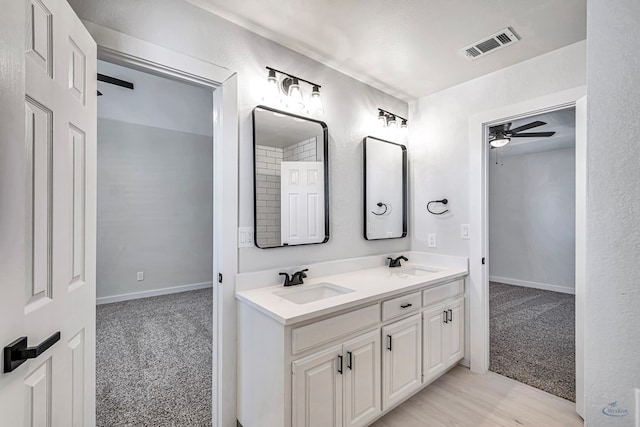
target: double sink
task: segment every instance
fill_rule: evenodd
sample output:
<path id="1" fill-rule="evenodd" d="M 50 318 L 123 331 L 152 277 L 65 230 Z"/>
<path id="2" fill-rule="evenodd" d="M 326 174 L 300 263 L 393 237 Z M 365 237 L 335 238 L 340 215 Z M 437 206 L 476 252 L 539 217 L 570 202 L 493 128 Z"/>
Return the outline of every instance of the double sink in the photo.
<path id="1" fill-rule="evenodd" d="M 325 282 L 307 285 L 302 285 L 291 288 L 276 290 L 272 294 L 297 304 L 305 304 L 353 292 L 354 290 L 334 284 Z M 420 266 L 411 266 L 404 268 L 395 268 L 391 271 L 400 275 L 419 276 L 425 276 L 442 271 L 436 268 Z"/>

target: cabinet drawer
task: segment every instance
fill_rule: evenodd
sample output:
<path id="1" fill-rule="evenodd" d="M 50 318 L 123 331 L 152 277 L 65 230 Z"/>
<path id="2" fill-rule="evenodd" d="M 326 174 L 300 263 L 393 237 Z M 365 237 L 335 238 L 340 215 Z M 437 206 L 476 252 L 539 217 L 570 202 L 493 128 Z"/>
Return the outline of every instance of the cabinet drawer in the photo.
<path id="1" fill-rule="evenodd" d="M 423 303 L 425 306 L 429 306 L 444 300 L 458 296 L 463 294 L 464 290 L 464 278 L 456 281 L 424 290 L 423 293 Z"/>
<path id="2" fill-rule="evenodd" d="M 404 314 L 413 312 L 421 308 L 421 293 L 419 291 L 382 302 L 382 320 L 385 321 Z"/>
<path id="3" fill-rule="evenodd" d="M 379 322 L 379 304 L 375 304 L 366 307 L 336 316 L 304 326 L 292 329 L 292 354 L 296 354 L 311 348 L 331 341 L 338 338 L 345 336 Z"/>

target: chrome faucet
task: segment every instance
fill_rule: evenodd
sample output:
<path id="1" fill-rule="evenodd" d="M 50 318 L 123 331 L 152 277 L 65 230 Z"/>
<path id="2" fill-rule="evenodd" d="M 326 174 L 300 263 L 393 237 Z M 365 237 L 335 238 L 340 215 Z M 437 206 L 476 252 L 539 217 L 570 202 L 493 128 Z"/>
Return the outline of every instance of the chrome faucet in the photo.
<path id="1" fill-rule="evenodd" d="M 408 257 L 407 259 L 406 257 L 401 255 L 401 256 L 398 257 L 394 259 L 390 257 L 386 258 L 389 260 L 390 260 L 389 265 L 390 268 L 399 267 L 401 267 L 401 260 L 408 261 Z"/>
<path id="2" fill-rule="evenodd" d="M 303 279 L 307 277 L 306 273 L 309 269 L 304 269 L 294 273 L 290 276 L 285 272 L 280 272 L 279 275 L 285 276 L 284 284 L 283 285 L 288 287 L 289 286 L 299 285 L 304 283 Z"/>

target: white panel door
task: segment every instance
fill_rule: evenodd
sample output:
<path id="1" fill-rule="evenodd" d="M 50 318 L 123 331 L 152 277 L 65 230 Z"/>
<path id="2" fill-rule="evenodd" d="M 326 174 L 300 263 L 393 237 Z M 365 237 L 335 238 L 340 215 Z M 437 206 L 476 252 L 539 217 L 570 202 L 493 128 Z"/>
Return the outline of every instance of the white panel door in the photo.
<path id="1" fill-rule="evenodd" d="M 380 331 L 378 329 L 361 336 L 344 344 L 343 353 L 345 358 L 344 377 L 344 398 L 345 427 L 352 427 L 365 426 L 381 412 L 381 360 Z"/>
<path id="2" fill-rule="evenodd" d="M 281 162 L 281 245 L 293 245 L 324 242 L 325 237 L 325 227 L 324 172 L 324 162 Z"/>
<path id="3" fill-rule="evenodd" d="M 343 425 L 343 374 L 344 370 L 342 354 L 342 346 L 337 346 L 327 350 L 317 353 L 300 360 L 293 362 L 292 405 L 292 427 L 339 427 Z"/>
<path id="4" fill-rule="evenodd" d="M 443 345 L 444 335 L 443 337 L 445 321 L 447 314 L 445 307 L 441 305 L 433 308 L 424 312 L 423 321 L 423 382 L 427 382 L 438 376 L 445 369 L 444 350 Z"/>
<path id="5" fill-rule="evenodd" d="M 447 305 L 447 321 L 445 324 L 445 330 L 443 346 L 445 353 L 443 357 L 447 368 L 455 364 L 464 357 L 464 298 L 460 298 Z"/>
<path id="6" fill-rule="evenodd" d="M 384 345 L 383 352 L 383 406 L 385 410 L 403 400 L 420 386 L 422 382 L 422 352 L 421 317 L 419 313 L 408 318 L 386 326 L 382 330 L 382 337 Z"/>
<path id="7" fill-rule="evenodd" d="M 13 234 L 14 256 L 24 268 L 22 276 L 3 283 L 0 289 L 0 335 L 3 347 L 24 336 L 29 346 L 36 346 L 52 337 L 51 346 L 18 366 L 18 361 L 5 372 L 8 359 L 3 356 L 3 372 L 0 376 L 0 411 L 3 423 L 13 426 L 73 427 L 95 425 L 95 244 L 96 106 L 96 44 L 65 0 L 16 0 L 20 8 L 9 7 L 2 10 L 22 25 L 21 34 L 8 40 L 7 51 L 22 50 L 21 55 L 9 58 L 11 67 L 19 68 L 24 62 L 22 101 L 21 140 L 4 141 L 6 129 L 2 129 L 2 142 L 22 146 L 21 155 L 12 158 L 24 172 L 22 178 L 11 183 L 11 194 L 0 195 L 3 208 L 9 217 L 21 218 L 22 224 Z M 2 97 L 2 109 L 6 109 L 11 99 Z M 3 241 L 2 253 L 9 249 Z M 25 202 L 7 204 L 11 200 Z M 5 322 L 10 314 L 12 322 Z"/>

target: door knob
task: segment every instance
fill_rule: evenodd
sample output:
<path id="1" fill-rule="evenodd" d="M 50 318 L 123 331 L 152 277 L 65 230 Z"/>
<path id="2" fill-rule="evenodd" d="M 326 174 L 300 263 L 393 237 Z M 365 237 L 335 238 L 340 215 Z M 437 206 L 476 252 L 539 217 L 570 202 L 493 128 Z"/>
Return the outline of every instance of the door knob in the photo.
<path id="1" fill-rule="evenodd" d="M 16 340 L 4 348 L 4 373 L 8 373 L 13 371 L 27 360 L 27 359 L 36 358 L 60 340 L 60 332 L 56 332 L 40 344 L 34 347 L 27 347 L 27 337 L 22 337 Z"/>

